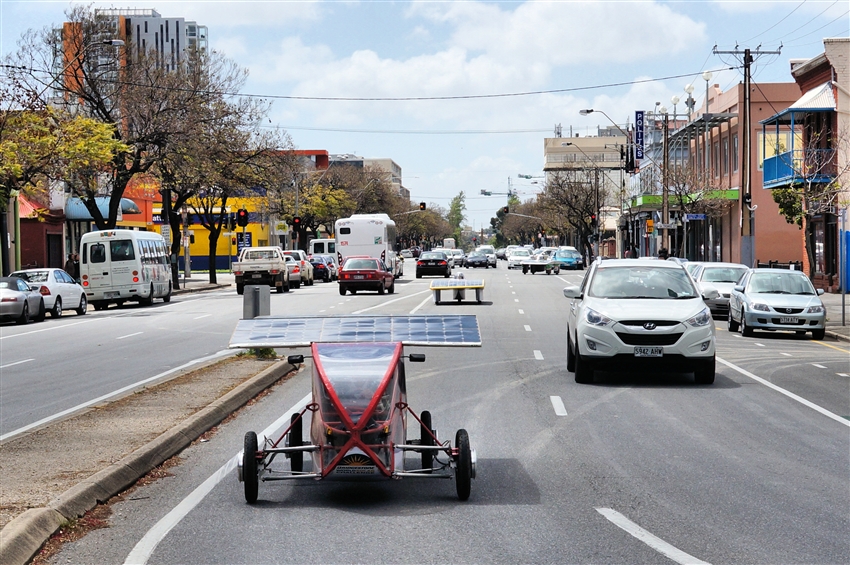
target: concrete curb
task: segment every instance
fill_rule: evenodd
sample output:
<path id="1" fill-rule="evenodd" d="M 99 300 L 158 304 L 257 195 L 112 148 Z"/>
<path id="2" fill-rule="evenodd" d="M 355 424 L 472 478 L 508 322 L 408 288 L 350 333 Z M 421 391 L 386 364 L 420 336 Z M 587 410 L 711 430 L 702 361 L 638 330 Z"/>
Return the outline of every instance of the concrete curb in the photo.
<path id="1" fill-rule="evenodd" d="M 224 284 L 206 284 L 202 286 L 188 288 L 184 287 L 180 289 L 172 290 L 172 295 L 179 295 L 184 294 L 201 292 L 211 290 L 215 290 L 224 288 L 228 288 L 233 285 L 226 283 Z"/>
<path id="2" fill-rule="evenodd" d="M 99 503 L 104 503 L 113 496 L 128 488 L 152 469 L 189 446 L 192 442 L 281 378 L 294 368 L 286 362 L 280 361 L 237 387 L 222 397 L 119 461 L 100 471 L 61 494 L 46 507 L 29 509 L 8 523 L 0 532 L 0 563 L 7 565 L 26 565 L 46 541 L 68 520 L 80 517 Z"/>
<path id="3" fill-rule="evenodd" d="M 825 333 L 830 336 L 838 340 L 843 341 L 850 342 L 850 336 L 845 335 L 837 332 L 831 331 L 827 328 Z"/>

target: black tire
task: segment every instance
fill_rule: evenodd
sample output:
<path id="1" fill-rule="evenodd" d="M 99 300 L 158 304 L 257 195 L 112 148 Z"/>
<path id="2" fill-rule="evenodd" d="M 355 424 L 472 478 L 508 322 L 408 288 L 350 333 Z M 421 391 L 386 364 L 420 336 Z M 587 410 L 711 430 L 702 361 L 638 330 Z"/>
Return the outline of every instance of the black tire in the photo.
<path id="1" fill-rule="evenodd" d="M 350 292 L 353 296 L 354 295 L 357 293 L 357 290 L 354 289 L 350 290 Z"/>
<path id="2" fill-rule="evenodd" d="M 149 306 L 153 303 L 153 299 L 154 293 L 153 285 L 151 285 L 149 291 L 150 289 L 150 293 L 148 297 L 144 297 L 139 299 L 139 301 L 140 305 L 145 306 Z"/>
<path id="3" fill-rule="evenodd" d="M 283 286 L 283 291 L 284 293 L 288 293 L 290 290 L 290 284 L 288 280 L 287 279 Z"/>
<path id="4" fill-rule="evenodd" d="M 825 337 L 825 328 L 821 329 L 812 330 L 812 338 L 815 340 L 823 340 Z"/>
<path id="5" fill-rule="evenodd" d="M 416 274 L 416 278 L 418 279 L 422 278 L 422 275 L 421 274 L 417 272 Z"/>
<path id="6" fill-rule="evenodd" d="M 293 414 L 291 418 L 292 426 L 289 433 L 289 447 L 299 447 L 303 445 L 303 420 L 300 414 Z M 303 451 L 290 452 L 290 464 L 292 472 L 299 472 L 303 471 Z"/>
<path id="7" fill-rule="evenodd" d="M 43 299 L 40 301 L 38 313 L 34 320 L 37 322 L 41 322 L 45 320 L 46 316 L 46 310 L 45 305 Z"/>
<path id="8" fill-rule="evenodd" d="M 394 279 L 391 285 L 388 290 L 389 295 L 390 294 L 394 294 L 395 290 L 395 282 Z"/>
<path id="9" fill-rule="evenodd" d="M 170 303 L 172 295 L 172 287 L 170 282 L 169 285 L 168 291 L 166 295 L 162 297 L 163 303 Z"/>
<path id="10" fill-rule="evenodd" d="M 570 373 L 575 371 L 575 355 L 572 349 L 573 345 L 570 337 L 568 333 L 567 340 L 567 369 Z"/>
<path id="11" fill-rule="evenodd" d="M 742 336 L 747 337 L 753 337 L 753 329 L 746 325 L 745 315 L 743 309 L 741 312 L 741 318 L 740 322 L 741 326 L 741 332 Z"/>
<path id="12" fill-rule="evenodd" d="M 88 306 L 86 297 L 84 293 L 82 293 L 81 296 L 79 305 L 75 312 L 79 315 L 85 315 L 87 311 Z"/>
<path id="13" fill-rule="evenodd" d="M 434 442 L 428 431 L 432 431 L 432 419 L 429 411 L 422 411 L 420 415 L 421 422 L 420 429 L 420 445 L 427 446 L 433 446 Z M 423 450 L 421 453 L 421 463 L 423 469 L 428 469 L 427 473 L 430 473 L 433 466 L 433 460 L 434 452 L 430 450 Z"/>
<path id="14" fill-rule="evenodd" d="M 280 286 L 276 285 L 276 292 L 279 293 L 283 293 L 284 291 L 284 281 L 282 277 L 281 277 L 279 283 L 280 281 Z"/>
<path id="15" fill-rule="evenodd" d="M 236 290 L 238 295 L 243 295 L 244 293 L 244 284 L 240 283 L 236 283 Z"/>
<path id="16" fill-rule="evenodd" d="M 258 466 L 256 456 L 258 449 L 258 442 L 256 432 L 250 431 L 244 435 L 242 471 L 245 497 L 247 503 L 252 504 L 256 502 L 258 497 L 258 486 L 259 482 L 258 475 Z"/>
<path id="17" fill-rule="evenodd" d="M 694 371 L 695 383 L 699 385 L 710 385 L 714 383 L 715 379 L 715 358 L 713 357 L 709 360 L 703 361 Z"/>
<path id="18" fill-rule="evenodd" d="M 730 332 L 737 332 L 739 328 L 739 323 L 733 319 L 733 318 L 731 309 L 727 316 L 727 330 Z"/>
<path id="19" fill-rule="evenodd" d="M 378 289 L 378 294 L 381 295 L 385 294 L 386 288 L 385 290 L 384 284 L 382 281 Z"/>
<path id="20" fill-rule="evenodd" d="M 485 264 L 485 269 L 488 269 L 489 267 L 489 263 Z"/>
<path id="21" fill-rule="evenodd" d="M 100 311 L 105 309 L 107 306 L 104 302 L 100 301 L 95 301 L 94 303 L 93 301 L 93 306 L 96 311 Z"/>
<path id="22" fill-rule="evenodd" d="M 344 286 L 340 285 L 339 288 L 339 293 L 341 296 L 345 296 L 346 294 L 346 289 Z"/>
<path id="23" fill-rule="evenodd" d="M 575 369 L 574 373 L 575 377 L 575 382 L 581 384 L 590 384 L 593 382 L 594 374 L 594 368 L 592 362 L 586 358 L 582 356 L 576 345 L 575 358 Z"/>
<path id="24" fill-rule="evenodd" d="M 27 302 L 25 301 L 23 305 L 22 312 L 21 316 L 16 319 L 16 325 L 25 325 L 29 323 L 29 307 Z"/>
<path id="25" fill-rule="evenodd" d="M 471 493 L 472 463 L 471 451 L 468 434 L 465 429 L 459 429 L 456 434 L 456 439 L 455 444 L 458 450 L 455 473 L 457 494 L 460 501 L 464 501 L 468 499 Z"/>
<path id="26" fill-rule="evenodd" d="M 50 312 L 51 318 L 58 318 L 62 316 L 62 304 L 61 297 L 57 296 L 53 307 Z"/>

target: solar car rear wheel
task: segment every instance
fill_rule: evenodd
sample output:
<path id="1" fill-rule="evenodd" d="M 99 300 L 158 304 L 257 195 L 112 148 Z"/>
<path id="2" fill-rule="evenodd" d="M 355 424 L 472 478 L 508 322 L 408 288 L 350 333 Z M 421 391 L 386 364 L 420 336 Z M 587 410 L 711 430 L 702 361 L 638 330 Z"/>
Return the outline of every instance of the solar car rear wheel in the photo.
<path id="1" fill-rule="evenodd" d="M 258 442 L 256 433 L 252 431 L 245 433 L 243 449 L 243 479 L 245 498 L 248 503 L 252 504 L 256 502 L 258 495 L 258 468 L 256 456 L 258 449 Z"/>
<path id="2" fill-rule="evenodd" d="M 289 434 L 289 447 L 299 447 L 303 445 L 303 420 L 300 414 L 293 414 L 291 418 L 292 425 Z M 303 471 L 303 457 L 304 451 L 290 452 L 290 464 L 292 472 L 299 472 Z"/>
<path id="3" fill-rule="evenodd" d="M 420 415 L 421 422 L 420 441 L 420 445 L 426 446 L 430 446 L 434 445 L 433 439 L 429 432 L 432 428 L 432 419 L 429 411 L 422 411 Z M 422 469 L 432 469 L 433 465 L 433 451 L 429 450 L 423 450 L 421 454 Z"/>
<path id="4" fill-rule="evenodd" d="M 471 491 L 472 467 L 472 457 L 468 434 L 465 429 L 459 429 L 456 434 L 456 446 L 458 450 L 455 473 L 457 493 L 459 500 L 465 501 L 469 498 Z"/>

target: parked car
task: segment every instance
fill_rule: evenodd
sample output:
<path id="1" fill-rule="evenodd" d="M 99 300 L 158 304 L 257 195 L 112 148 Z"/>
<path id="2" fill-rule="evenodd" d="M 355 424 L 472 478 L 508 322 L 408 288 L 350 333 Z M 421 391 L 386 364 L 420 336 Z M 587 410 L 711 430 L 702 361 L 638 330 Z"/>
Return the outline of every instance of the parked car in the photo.
<path id="1" fill-rule="evenodd" d="M 581 286 L 567 286 L 562 292 L 572 301 L 567 311 L 567 369 L 574 372 L 576 383 L 591 383 L 596 369 L 631 370 L 638 368 L 693 371 L 696 384 L 712 384 L 715 379 L 715 328 L 711 314 L 703 299 L 718 295 L 712 288 L 703 297 L 692 279 L 680 265 L 671 262 L 648 259 L 613 259 L 593 263 Z"/>
<path id="2" fill-rule="evenodd" d="M 360 290 L 377 290 L 378 294 L 394 293 L 394 284 L 395 278 L 393 274 L 380 259 L 365 257 L 349 257 L 344 263 L 339 272 L 339 293 L 344 296 L 347 291 L 353 294 Z"/>
<path id="3" fill-rule="evenodd" d="M 472 267 L 476 268 L 480 267 L 489 268 L 489 261 L 487 257 L 483 252 L 477 251 L 473 251 L 465 257 L 464 264 L 466 268 Z"/>
<path id="4" fill-rule="evenodd" d="M 443 252 L 436 251 L 422 252 L 416 262 L 416 278 L 430 275 L 443 276 L 447 278 L 451 275 L 451 268 L 449 260 Z"/>
<path id="5" fill-rule="evenodd" d="M 18 277 L 0 277 L 0 320 L 14 320 L 18 325 L 27 324 L 31 320 L 40 321 L 44 320 L 46 313 L 44 299 L 38 291 L 37 287 L 31 286 L 24 280 Z"/>
<path id="6" fill-rule="evenodd" d="M 583 270 L 584 266 L 584 260 L 580 253 L 574 249 L 570 250 L 561 248 L 553 252 L 551 256 L 553 260 L 557 262 L 561 269 L 566 269 Z"/>
<path id="7" fill-rule="evenodd" d="M 814 340 L 822 340 L 825 335 L 826 309 L 819 297 L 825 292 L 821 289 L 815 289 L 810 280 L 803 272 L 779 269 L 760 268 L 749 270 L 733 288 L 729 300 L 728 328 L 731 333 L 740 329 L 743 336 L 752 336 L 755 329 L 772 331 L 781 330 L 788 330 L 800 335 L 811 332 Z"/>
<path id="8" fill-rule="evenodd" d="M 334 278 L 334 273 L 333 262 L 325 257 L 319 255 L 315 255 L 310 257 L 310 262 L 313 268 L 314 277 L 318 278 L 324 282 L 331 282 Z"/>
<path id="9" fill-rule="evenodd" d="M 715 288 L 721 296 L 715 299 L 705 300 L 714 315 L 727 316 L 729 309 L 729 298 L 733 287 L 749 269 L 744 264 L 717 262 L 702 263 L 691 274 L 701 291 L 711 287 Z"/>
<path id="10" fill-rule="evenodd" d="M 522 248 L 515 249 L 508 255 L 507 266 L 508 269 L 522 268 L 522 261 L 529 259 L 531 257 L 531 253 L 529 250 Z"/>
<path id="11" fill-rule="evenodd" d="M 306 253 L 302 250 L 284 250 L 283 254 L 293 257 L 299 264 L 300 269 L 299 272 L 300 276 L 297 281 L 293 283 L 294 288 L 299 288 L 301 284 L 309 286 L 314 284 L 314 274 L 313 267 L 307 257 Z"/>
<path id="12" fill-rule="evenodd" d="M 78 315 L 85 315 L 88 305 L 84 290 L 81 285 L 76 282 L 71 275 L 61 269 L 55 268 L 41 268 L 39 269 L 30 269 L 13 272 L 10 276 L 17 277 L 25 280 L 32 287 L 36 287 L 43 298 L 46 310 L 50 312 L 51 316 L 56 318 L 61 317 L 63 310 L 75 310 Z"/>

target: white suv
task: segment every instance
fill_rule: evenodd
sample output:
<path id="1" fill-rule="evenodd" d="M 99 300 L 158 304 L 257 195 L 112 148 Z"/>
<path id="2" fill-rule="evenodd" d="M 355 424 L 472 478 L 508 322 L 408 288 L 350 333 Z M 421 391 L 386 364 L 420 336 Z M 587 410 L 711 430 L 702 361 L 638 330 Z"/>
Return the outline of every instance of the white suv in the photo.
<path id="1" fill-rule="evenodd" d="M 580 287 L 570 286 L 563 288 L 564 295 L 571 299 L 567 324 L 567 370 L 574 372 L 576 383 L 592 383 L 595 369 L 626 370 L 643 369 L 693 372 L 696 384 L 712 384 L 715 379 L 715 327 L 710 311 L 702 300 L 717 297 L 717 290 L 707 288 L 703 296 L 683 267 L 675 262 L 644 259 L 594 261 Z"/>
<path id="2" fill-rule="evenodd" d="M 310 286 L 314 284 L 314 280 L 313 267 L 306 254 L 303 250 L 284 250 L 283 254 L 293 257 L 299 264 L 300 278 L 291 280 L 291 284 L 297 289 L 302 283 L 306 286 Z"/>

